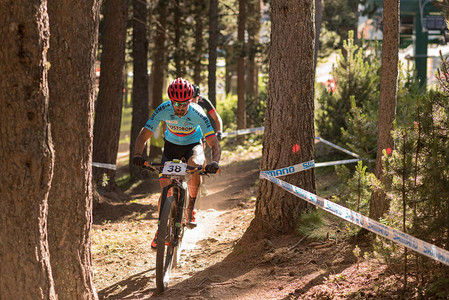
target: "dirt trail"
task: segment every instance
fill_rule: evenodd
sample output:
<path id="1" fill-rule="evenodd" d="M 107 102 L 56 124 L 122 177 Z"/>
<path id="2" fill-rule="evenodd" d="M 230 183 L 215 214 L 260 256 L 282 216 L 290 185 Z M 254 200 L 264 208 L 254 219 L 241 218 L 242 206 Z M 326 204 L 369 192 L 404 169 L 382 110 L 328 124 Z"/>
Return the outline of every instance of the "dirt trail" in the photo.
<path id="1" fill-rule="evenodd" d="M 150 249 L 150 242 L 156 229 L 157 183 L 154 177 L 126 192 L 133 200 L 128 203 L 103 204 L 96 208 L 93 234 L 93 252 L 95 283 L 101 299 L 312 299 L 363 299 L 380 296 L 372 293 L 379 276 L 389 276 L 384 267 L 372 261 L 358 262 L 352 251 L 356 245 L 338 240 L 334 241 L 313 242 L 294 236 L 281 236 L 261 241 L 236 250 L 235 246 L 244 233 L 253 217 L 257 182 L 259 171 L 259 151 L 229 158 L 220 174 L 205 179 L 209 194 L 198 201 L 197 228 L 186 232 L 182 248 L 180 266 L 174 270 L 169 290 L 162 294 L 155 294 L 155 252 Z M 382 299 L 387 299 L 394 295 L 395 289 L 391 289 L 391 294 L 381 294 Z M 362 250 L 369 245 L 362 241 L 357 243 Z"/>

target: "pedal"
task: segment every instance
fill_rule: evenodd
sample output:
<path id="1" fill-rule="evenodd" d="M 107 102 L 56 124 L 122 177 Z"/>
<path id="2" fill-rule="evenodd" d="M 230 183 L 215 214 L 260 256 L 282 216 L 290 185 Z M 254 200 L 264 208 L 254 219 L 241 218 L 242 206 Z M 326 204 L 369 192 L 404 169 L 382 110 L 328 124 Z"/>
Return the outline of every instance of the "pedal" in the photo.
<path id="1" fill-rule="evenodd" d="M 197 223 L 195 222 L 188 222 L 187 221 L 186 226 L 188 229 L 193 229 L 197 227 Z"/>

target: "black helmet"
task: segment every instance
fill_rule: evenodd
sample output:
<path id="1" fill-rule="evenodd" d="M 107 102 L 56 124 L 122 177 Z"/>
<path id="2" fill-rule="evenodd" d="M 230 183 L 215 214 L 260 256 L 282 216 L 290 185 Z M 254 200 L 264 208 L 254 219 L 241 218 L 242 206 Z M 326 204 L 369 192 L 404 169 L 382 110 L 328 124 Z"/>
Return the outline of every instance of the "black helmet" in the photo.
<path id="1" fill-rule="evenodd" d="M 193 98 L 198 97 L 200 94 L 200 87 L 198 85 L 194 84 L 193 83 L 193 87 L 194 91 L 193 94 Z"/>

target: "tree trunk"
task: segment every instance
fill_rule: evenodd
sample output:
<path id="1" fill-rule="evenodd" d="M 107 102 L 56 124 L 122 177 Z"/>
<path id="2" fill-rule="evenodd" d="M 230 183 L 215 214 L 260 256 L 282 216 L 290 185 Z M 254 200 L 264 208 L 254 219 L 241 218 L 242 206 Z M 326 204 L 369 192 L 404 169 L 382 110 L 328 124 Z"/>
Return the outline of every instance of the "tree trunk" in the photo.
<path id="1" fill-rule="evenodd" d="M 217 57 L 218 33 L 218 0 L 210 0 L 209 17 L 209 54 L 208 77 L 208 98 L 216 108 L 216 67 Z"/>
<path id="2" fill-rule="evenodd" d="M 246 129 L 246 117 L 245 82 L 245 41 L 246 13 L 246 0 L 239 0 L 238 28 L 238 43 L 239 51 L 237 61 L 237 94 L 238 98 L 237 109 L 237 129 Z"/>
<path id="3" fill-rule="evenodd" d="M 102 38 L 101 70 L 99 84 L 99 92 L 95 107 L 94 137 L 93 144 L 93 162 L 116 164 L 120 136 L 121 115 L 123 103 L 124 76 L 125 64 L 126 31 L 127 27 L 128 5 L 127 0 L 107 0 L 105 5 L 104 18 L 104 31 Z M 100 168 L 94 168 L 93 172 L 94 184 L 101 185 L 105 174 L 108 179 L 108 185 L 115 186 L 115 170 Z"/>
<path id="4" fill-rule="evenodd" d="M 249 0 L 248 3 L 248 42 L 247 46 L 248 52 L 248 61 L 246 81 L 246 101 L 250 110 L 249 118 L 247 122 L 249 127 L 253 125 L 253 114 L 255 114 L 257 109 L 258 96 L 256 92 L 257 91 L 258 79 L 256 75 L 257 66 L 256 59 L 257 48 L 259 40 L 258 38 L 260 29 L 260 0 Z"/>
<path id="5" fill-rule="evenodd" d="M 143 169 L 133 166 L 132 161 L 134 150 L 135 141 L 141 129 L 145 124 L 149 117 L 148 81 L 148 68 L 147 64 L 148 60 L 147 19 L 147 10 L 146 1 L 136 0 L 132 0 L 133 10 L 133 44 L 132 48 L 133 62 L 133 81 L 132 100 L 133 104 L 132 117 L 131 132 L 129 165 L 131 178 L 135 180 L 143 178 L 146 174 Z"/>
<path id="6" fill-rule="evenodd" d="M 50 18 L 51 38 L 49 53 L 51 68 L 49 72 L 50 112 L 51 128 L 55 151 L 55 161 L 54 176 L 49 198 L 48 228 L 52 270 L 55 282 L 55 289 L 59 299 L 98 299 L 93 284 L 93 276 L 91 252 L 92 204 L 92 146 L 94 98 L 95 90 L 95 64 L 97 47 L 100 4 L 98 0 L 74 2 L 67 0 L 48 0 L 48 9 Z M 74 28 L 83 28 L 83 31 L 74 31 Z"/>
<path id="7" fill-rule="evenodd" d="M 320 43 L 319 42 L 321 27 L 323 11 L 323 0 L 315 0 L 315 48 L 314 63 L 314 67 L 315 71 L 314 74 L 316 74 L 316 68 Z"/>
<path id="8" fill-rule="evenodd" d="M 380 94 L 378 118 L 377 156 L 376 160 L 375 175 L 384 185 L 388 183 L 384 177 L 382 163 L 383 150 L 389 148 L 394 149 L 394 141 L 391 135 L 393 128 L 393 123 L 396 114 L 397 92 L 398 64 L 399 38 L 399 0 L 384 0 L 383 5 L 383 32 L 382 55 Z M 371 198 L 370 205 L 370 217 L 374 219 L 379 219 L 388 210 L 389 206 L 385 193 L 381 192 L 374 192 Z"/>
<path id="9" fill-rule="evenodd" d="M 205 1 L 203 0 L 195 4 L 196 9 L 195 10 L 195 43 L 194 45 L 195 49 L 193 65 L 194 72 L 193 79 L 195 84 L 200 85 L 202 78 L 201 74 L 202 70 L 202 62 L 201 64 L 203 53 L 203 46 L 204 40 L 203 35 L 204 25 L 203 18 L 205 7 Z"/>
<path id="10" fill-rule="evenodd" d="M 225 45 L 225 58 L 226 62 L 225 71 L 225 91 L 226 95 L 231 93 L 232 91 L 232 79 L 234 75 L 236 67 L 234 52 L 234 49 L 233 45 Z"/>
<path id="11" fill-rule="evenodd" d="M 264 137 L 261 165 L 261 170 L 272 170 L 290 166 L 313 159 L 314 149 L 314 83 L 313 79 L 314 67 L 314 47 L 313 0 L 302 1 L 298 0 L 292 2 L 280 1 L 272 1 L 271 49 L 269 56 L 270 60 L 269 73 L 269 94 L 267 102 Z M 271 232 L 291 233 L 295 228 L 295 220 L 308 206 L 306 202 L 266 180 L 260 180 L 256 206 L 255 218 L 251 225 L 251 232 L 258 235 Z M 315 171 L 311 169 L 281 178 L 281 179 L 315 194 Z M 292 151 L 292 145 L 298 145 L 297 151 Z"/>
<path id="12" fill-rule="evenodd" d="M 0 299 L 56 299 L 49 256 L 47 233 L 48 196 L 53 175 L 54 154 L 50 131 L 48 111 L 49 102 L 47 74 L 50 65 L 47 59 L 47 52 L 50 36 L 46 1 L 33 0 L 29 1 L 18 0 L 0 5 L 0 31 L 3 45 L 0 53 L 1 87 L 0 100 L 0 167 L 0 190 L 2 209 L 0 216 Z"/>
<path id="13" fill-rule="evenodd" d="M 153 111 L 162 103 L 162 101 L 164 90 L 164 80 L 166 75 L 167 61 L 166 57 L 167 57 L 166 35 L 167 17 L 167 1 L 159 1 L 155 10 L 156 20 L 156 28 L 155 44 L 153 54 L 152 77 L 152 83 L 153 95 L 151 107 Z M 149 156 L 151 160 L 162 154 L 162 149 L 153 144 L 153 140 L 157 137 L 153 137 L 150 142 L 150 152 Z"/>
<path id="14" fill-rule="evenodd" d="M 181 61 L 181 52 L 180 39 L 182 34 L 181 21 L 181 15 L 180 0 L 175 0 L 174 3 L 174 8 L 173 10 L 174 14 L 173 19 L 174 17 L 174 39 L 173 43 L 174 49 L 174 54 L 175 72 L 176 78 L 182 77 L 185 75 L 184 74 Z"/>

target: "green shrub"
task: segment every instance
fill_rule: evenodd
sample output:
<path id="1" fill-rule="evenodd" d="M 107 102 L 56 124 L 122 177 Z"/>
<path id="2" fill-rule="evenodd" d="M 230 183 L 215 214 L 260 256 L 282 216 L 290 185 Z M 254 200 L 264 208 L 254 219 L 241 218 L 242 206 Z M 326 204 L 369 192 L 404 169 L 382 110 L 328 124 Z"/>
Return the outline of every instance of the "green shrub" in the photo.
<path id="1" fill-rule="evenodd" d="M 222 119 L 223 123 L 223 127 L 224 131 L 227 131 L 236 130 L 237 126 L 236 124 L 237 102 L 237 95 L 228 94 L 221 100 L 217 101 L 217 110 Z"/>
<path id="2" fill-rule="evenodd" d="M 353 32 L 350 30 L 348 40 L 344 42 L 345 56 L 340 52 L 339 60 L 333 70 L 333 76 L 336 82 L 336 91 L 325 89 L 322 94 L 318 99 L 319 109 L 316 119 L 317 129 L 321 137 L 342 145 L 342 133 L 341 128 L 347 128 L 347 118 L 351 108 L 351 98 L 355 103 L 355 105 L 363 108 L 369 107 L 371 111 L 377 111 L 377 105 L 379 97 L 380 75 L 380 60 L 376 45 L 372 51 L 367 51 L 354 44 L 353 36 Z"/>

